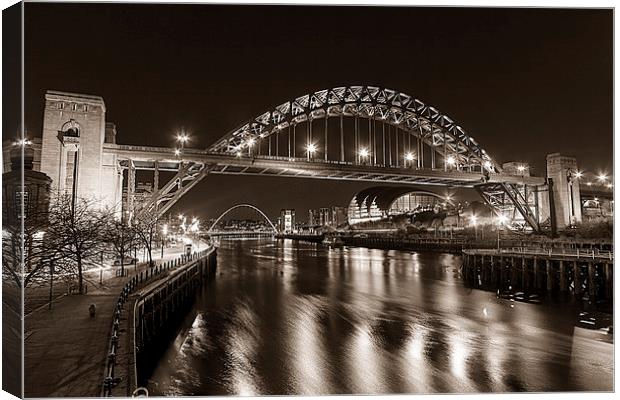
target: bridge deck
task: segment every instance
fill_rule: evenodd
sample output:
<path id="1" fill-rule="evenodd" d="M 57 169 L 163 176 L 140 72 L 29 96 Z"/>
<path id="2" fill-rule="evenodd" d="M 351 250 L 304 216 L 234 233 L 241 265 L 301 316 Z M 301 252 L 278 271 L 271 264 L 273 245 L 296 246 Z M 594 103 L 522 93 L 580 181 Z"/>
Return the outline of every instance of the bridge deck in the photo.
<path id="1" fill-rule="evenodd" d="M 477 184 L 499 182 L 539 186 L 545 183 L 544 177 L 525 177 L 503 174 L 491 174 L 486 182 L 483 173 L 425 168 L 412 168 L 378 165 L 355 164 L 351 162 L 316 160 L 308 160 L 304 158 L 257 156 L 250 157 L 246 156 L 237 157 L 231 155 L 210 153 L 204 150 L 183 149 L 182 161 L 208 164 L 215 166 L 209 173 L 236 175 L 254 175 L 364 181 L 407 184 L 444 185 L 471 187 Z M 119 160 L 133 160 L 136 169 L 154 170 L 156 160 L 160 170 L 176 171 L 181 159 L 174 155 L 174 150 L 170 148 L 126 145 L 104 144 L 104 151 L 116 155 Z"/>

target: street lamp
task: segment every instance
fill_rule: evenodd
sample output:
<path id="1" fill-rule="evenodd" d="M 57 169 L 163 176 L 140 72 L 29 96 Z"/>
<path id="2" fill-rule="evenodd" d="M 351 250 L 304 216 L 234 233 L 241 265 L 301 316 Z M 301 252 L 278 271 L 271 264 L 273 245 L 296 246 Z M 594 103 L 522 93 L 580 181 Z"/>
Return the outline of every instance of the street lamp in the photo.
<path id="1" fill-rule="evenodd" d="M 165 241 L 167 237 L 168 231 L 168 225 L 166 224 L 165 223 L 162 227 L 162 231 L 161 250 L 161 258 L 163 258 L 164 254 Z"/>
<path id="2" fill-rule="evenodd" d="M 603 173 L 602 173 L 600 174 L 599 174 L 597 178 L 600 182 L 605 183 L 608 177 Z"/>
<path id="3" fill-rule="evenodd" d="M 32 144 L 32 141 L 26 138 L 22 138 L 24 139 L 17 139 L 14 143 L 15 146 L 19 146 L 24 147 Z"/>
<path id="4" fill-rule="evenodd" d="M 471 223 L 474 227 L 475 233 L 475 239 L 477 239 L 477 216 L 473 215 L 470 218 Z"/>
<path id="5" fill-rule="evenodd" d="M 247 142 L 248 150 L 248 154 L 250 157 L 252 150 L 252 149 L 254 145 L 256 140 L 253 138 L 249 138 Z"/>
<path id="6" fill-rule="evenodd" d="M 370 155 L 370 153 L 368 149 L 364 147 L 365 148 L 361 148 L 358 153 L 360 157 L 360 161 L 363 159 L 364 162 Z"/>
<path id="7" fill-rule="evenodd" d="M 405 166 L 407 161 L 412 162 L 413 162 L 414 158 L 415 158 L 413 153 L 411 152 L 407 152 L 404 157 L 405 159 Z"/>
<path id="8" fill-rule="evenodd" d="M 579 178 L 583 177 L 583 173 L 579 171 L 576 171 L 575 173 L 575 177 L 579 179 Z"/>
<path id="9" fill-rule="evenodd" d="M 309 161 L 310 159 L 314 154 L 317 150 L 317 146 L 313 143 L 308 143 L 306 147 L 307 153 L 307 160 Z"/>
<path id="10" fill-rule="evenodd" d="M 456 160 L 454 156 L 448 156 L 446 160 L 447 165 L 452 166 L 456 165 Z"/>
<path id="11" fill-rule="evenodd" d="M 508 219 L 505 215 L 501 214 L 499 214 L 497 219 L 498 223 L 497 236 L 497 246 L 498 252 L 500 249 L 500 230 L 505 223 L 506 223 Z"/>

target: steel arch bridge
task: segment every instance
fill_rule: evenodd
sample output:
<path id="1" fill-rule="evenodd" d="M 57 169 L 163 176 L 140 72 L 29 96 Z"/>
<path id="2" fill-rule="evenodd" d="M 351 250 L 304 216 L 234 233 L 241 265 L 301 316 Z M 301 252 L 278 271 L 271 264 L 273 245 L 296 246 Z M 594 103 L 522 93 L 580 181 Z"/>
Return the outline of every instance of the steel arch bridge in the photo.
<path id="1" fill-rule="evenodd" d="M 207 174 L 256 175 L 366 181 L 379 183 L 436 185 L 475 188 L 496 213 L 508 216 L 515 227 L 528 227 L 535 231 L 541 230 L 537 191 L 545 182 L 544 178 L 510 175 L 503 172 L 499 164 L 459 125 L 451 118 L 413 96 L 395 90 L 373 86 L 343 86 L 318 91 L 289 100 L 249 120 L 226 134 L 205 150 L 183 149 L 181 155 L 175 155 L 174 149 L 104 144 L 106 150 L 116 153 L 121 165 L 130 170 L 129 182 L 135 169 L 152 169 L 157 177 L 160 170 L 175 171 L 175 177 L 159 188 L 139 209 L 129 208 L 131 213 L 155 210 L 161 215 Z"/>
<path id="2" fill-rule="evenodd" d="M 232 232 L 225 232 L 216 231 L 215 229 L 220 221 L 227 215 L 231 212 L 237 209 L 242 208 L 248 208 L 253 210 L 260 214 L 264 220 L 268 223 L 271 228 L 271 234 L 277 233 L 277 229 L 272 222 L 267 216 L 264 212 L 257 207 L 253 205 L 244 203 L 235 205 L 229 208 L 220 215 L 214 222 L 207 231 L 207 234 L 212 235 L 229 234 Z M 247 232 L 236 231 L 231 234 L 238 235 Z"/>

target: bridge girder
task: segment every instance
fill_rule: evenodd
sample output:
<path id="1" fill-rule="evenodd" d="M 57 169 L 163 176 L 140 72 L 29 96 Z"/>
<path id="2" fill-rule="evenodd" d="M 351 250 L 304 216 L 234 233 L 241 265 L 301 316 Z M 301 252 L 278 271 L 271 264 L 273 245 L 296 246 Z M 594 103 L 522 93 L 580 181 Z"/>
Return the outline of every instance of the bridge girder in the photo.
<path id="1" fill-rule="evenodd" d="M 213 153 L 235 154 L 258 140 L 266 138 L 274 134 L 301 123 L 331 117 L 345 116 L 350 117 L 360 117 L 383 122 L 396 127 L 421 140 L 445 158 L 450 156 L 455 158 L 456 165 L 470 166 L 477 165 L 483 171 L 499 173 L 503 170 L 469 134 L 451 118 L 413 96 L 390 89 L 373 86 L 342 86 L 323 90 L 301 96 L 281 104 L 269 111 L 263 113 L 230 132 L 206 150 Z"/>

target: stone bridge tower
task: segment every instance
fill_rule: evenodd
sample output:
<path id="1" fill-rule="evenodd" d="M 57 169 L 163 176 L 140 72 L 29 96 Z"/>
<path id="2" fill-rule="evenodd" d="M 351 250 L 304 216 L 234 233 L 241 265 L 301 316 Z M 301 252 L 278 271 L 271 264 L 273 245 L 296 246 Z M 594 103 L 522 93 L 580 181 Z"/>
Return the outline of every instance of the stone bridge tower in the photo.
<path id="1" fill-rule="evenodd" d="M 555 227 L 560 230 L 574 226 L 582 221 L 582 214 L 579 181 L 576 175 L 578 170 L 576 158 L 564 156 L 559 153 L 553 153 L 546 156 L 547 164 L 547 176 L 549 183 L 550 206 L 552 215 L 552 219 L 555 223 Z"/>
<path id="2" fill-rule="evenodd" d="M 104 143 L 115 140 L 115 135 L 106 134 L 105 105 L 102 97 L 55 91 L 47 91 L 45 98 L 45 105 L 41 149 L 41 159 L 40 170 L 52 178 L 52 193 L 60 193 L 73 194 L 80 198 L 93 199 L 103 206 L 111 206 L 120 211 L 122 195 L 122 173 L 118 168 L 114 155 L 103 153 Z"/>

